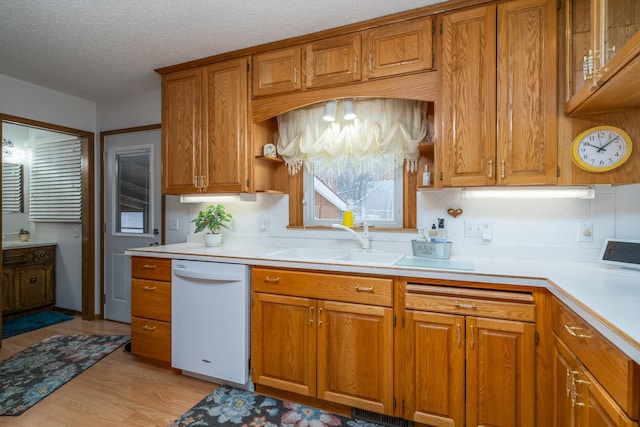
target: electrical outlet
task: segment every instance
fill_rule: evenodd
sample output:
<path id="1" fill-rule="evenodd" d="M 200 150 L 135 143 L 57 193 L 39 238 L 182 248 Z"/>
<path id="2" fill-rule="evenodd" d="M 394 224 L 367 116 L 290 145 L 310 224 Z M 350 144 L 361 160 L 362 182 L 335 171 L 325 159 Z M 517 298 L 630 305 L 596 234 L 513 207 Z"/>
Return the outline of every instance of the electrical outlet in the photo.
<path id="1" fill-rule="evenodd" d="M 485 240 L 490 240 L 492 236 L 492 225 L 490 222 L 478 221 L 464 221 L 464 237 L 473 238 L 482 238 Z"/>
<path id="2" fill-rule="evenodd" d="M 586 221 L 584 222 L 578 222 L 577 227 L 577 242 L 593 242 L 593 227 L 592 222 Z"/>

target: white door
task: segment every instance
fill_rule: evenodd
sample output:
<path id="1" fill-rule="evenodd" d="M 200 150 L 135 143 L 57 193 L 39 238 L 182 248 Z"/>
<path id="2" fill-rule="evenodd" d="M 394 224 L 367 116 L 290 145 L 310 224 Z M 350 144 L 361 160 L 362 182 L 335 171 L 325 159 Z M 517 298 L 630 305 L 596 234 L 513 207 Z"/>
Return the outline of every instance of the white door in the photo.
<path id="1" fill-rule="evenodd" d="M 104 213 L 105 223 L 103 231 L 105 235 L 104 259 L 105 319 L 113 320 L 127 323 L 131 323 L 131 274 L 130 257 L 124 254 L 126 249 L 160 244 L 162 225 L 160 176 L 161 172 L 160 155 L 161 133 L 160 129 L 111 135 L 105 138 L 105 156 L 104 161 L 105 175 L 103 192 L 104 196 Z"/>

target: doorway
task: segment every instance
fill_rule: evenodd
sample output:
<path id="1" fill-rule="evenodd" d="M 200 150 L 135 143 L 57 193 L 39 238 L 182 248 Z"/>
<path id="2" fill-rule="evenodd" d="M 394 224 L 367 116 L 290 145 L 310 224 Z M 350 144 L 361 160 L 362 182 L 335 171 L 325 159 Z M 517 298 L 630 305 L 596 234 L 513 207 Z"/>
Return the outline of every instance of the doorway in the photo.
<path id="1" fill-rule="evenodd" d="M 81 315 L 84 320 L 94 320 L 96 303 L 95 298 L 95 280 L 94 251 L 95 239 L 94 196 L 94 169 L 93 165 L 94 153 L 94 134 L 90 132 L 4 114 L 0 114 L 0 123 L 5 124 L 11 124 L 69 135 L 80 139 L 81 153 L 81 221 L 77 225 L 81 249 L 81 260 L 78 274 L 80 281 L 77 291 L 81 293 Z M 2 129 L 0 125 L 0 137 L 2 137 Z"/>
<path id="2" fill-rule="evenodd" d="M 101 171 L 101 221 L 102 226 L 101 241 L 101 293 L 102 297 L 101 312 L 103 319 L 131 323 L 131 274 L 130 259 L 124 252 L 130 248 L 158 245 L 164 241 L 163 212 L 160 174 L 161 133 L 159 124 L 149 126 L 102 132 L 100 136 L 103 159 L 103 167 Z"/>

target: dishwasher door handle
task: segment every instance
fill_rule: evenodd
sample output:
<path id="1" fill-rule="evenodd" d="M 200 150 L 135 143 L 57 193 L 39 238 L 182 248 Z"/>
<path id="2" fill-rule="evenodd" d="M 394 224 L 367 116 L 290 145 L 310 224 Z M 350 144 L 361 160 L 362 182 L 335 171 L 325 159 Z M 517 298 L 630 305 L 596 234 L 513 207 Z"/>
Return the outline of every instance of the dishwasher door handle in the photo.
<path id="1" fill-rule="evenodd" d="M 239 274 L 228 273 L 212 272 L 203 272 L 190 270 L 174 269 L 173 274 L 180 277 L 196 279 L 206 280 L 214 282 L 226 282 L 224 283 L 243 281 L 244 277 Z"/>

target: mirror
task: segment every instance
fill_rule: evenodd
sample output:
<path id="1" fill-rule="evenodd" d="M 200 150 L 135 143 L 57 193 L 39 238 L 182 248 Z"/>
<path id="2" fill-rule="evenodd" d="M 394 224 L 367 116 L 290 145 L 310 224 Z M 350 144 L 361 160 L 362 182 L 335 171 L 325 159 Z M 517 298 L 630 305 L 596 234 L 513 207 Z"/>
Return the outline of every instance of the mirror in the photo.
<path id="1" fill-rule="evenodd" d="M 14 163 L 6 163 L 2 162 L 2 213 L 21 213 L 24 211 L 23 190 L 23 165 Z"/>

